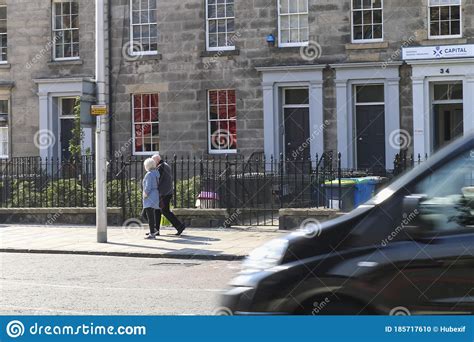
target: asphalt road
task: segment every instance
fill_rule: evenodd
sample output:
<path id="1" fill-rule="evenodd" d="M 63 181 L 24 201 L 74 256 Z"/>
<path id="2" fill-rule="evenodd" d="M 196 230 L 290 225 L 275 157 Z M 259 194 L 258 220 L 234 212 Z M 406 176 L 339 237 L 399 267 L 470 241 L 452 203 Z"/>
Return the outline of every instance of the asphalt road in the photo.
<path id="1" fill-rule="evenodd" d="M 0 315 L 192 315 L 211 314 L 218 305 L 218 297 L 228 282 L 239 270 L 241 262 L 179 260 L 173 259 L 156 259 L 86 256 L 29 254 L 2 254 L 0 256 Z"/>

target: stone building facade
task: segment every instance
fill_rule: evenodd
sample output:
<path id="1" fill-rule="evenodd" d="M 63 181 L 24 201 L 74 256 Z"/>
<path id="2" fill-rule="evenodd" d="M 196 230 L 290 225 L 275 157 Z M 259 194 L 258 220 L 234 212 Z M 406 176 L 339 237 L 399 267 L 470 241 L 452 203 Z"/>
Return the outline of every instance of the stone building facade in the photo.
<path id="1" fill-rule="evenodd" d="M 7 125 L 0 139 L 4 141 L 2 153 L 3 157 L 30 156 L 42 155 L 51 157 L 60 155 L 62 136 L 67 137 L 67 132 L 60 135 L 61 123 L 65 132 L 68 127 L 71 115 L 64 115 L 64 121 L 60 112 L 63 106 L 65 114 L 72 102 L 67 100 L 82 95 L 85 104 L 94 102 L 94 84 L 95 62 L 94 41 L 95 37 L 94 0 L 81 0 L 78 5 L 77 16 L 69 14 L 69 20 L 74 20 L 77 25 L 77 35 L 74 39 L 79 41 L 80 49 L 77 54 L 65 57 L 63 49 L 59 55 L 59 46 L 62 41 L 54 37 L 52 18 L 54 5 L 60 2 L 52 1 L 3 0 L 0 5 L 6 6 L 7 57 L 0 63 L 0 100 L 7 101 L 6 108 Z M 84 125 L 87 133 L 88 145 L 92 144 L 91 138 L 92 125 L 85 120 Z M 54 56 L 55 44 L 58 44 L 58 55 Z M 41 143 L 49 148 L 40 150 Z M 70 7 L 64 11 L 71 12 Z M 60 99 L 66 99 L 61 103 Z"/>
<path id="2" fill-rule="evenodd" d="M 108 45 L 110 125 L 110 156 L 147 155 L 157 151 L 166 155 L 250 155 L 263 151 L 267 157 L 283 155 L 288 158 L 308 158 L 327 151 L 341 151 L 343 166 L 353 168 L 392 168 L 395 155 L 402 148 L 419 155 L 430 154 L 444 144 L 474 127 L 474 4 L 467 0 L 415 0 L 411 1 L 353 0 L 185 0 L 116 0 L 110 4 Z M 1 96 L 10 97 L 8 156 L 38 155 L 61 156 L 61 141 L 67 141 L 58 130 L 59 99 L 69 96 L 81 96 L 84 111 L 83 120 L 92 146 L 92 122 L 87 113 L 88 104 L 94 102 L 94 1 L 79 0 L 79 57 L 55 60 L 52 49 L 44 49 L 54 38 L 54 1 L 8 1 L 8 63 L 0 64 Z M 33 138 L 38 131 L 51 131 L 56 145 L 38 149 Z"/>

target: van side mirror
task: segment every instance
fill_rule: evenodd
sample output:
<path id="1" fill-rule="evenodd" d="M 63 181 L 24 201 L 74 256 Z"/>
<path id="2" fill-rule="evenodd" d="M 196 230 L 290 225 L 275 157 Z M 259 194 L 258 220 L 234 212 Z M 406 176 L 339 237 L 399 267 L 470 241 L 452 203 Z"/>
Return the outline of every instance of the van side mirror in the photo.
<path id="1" fill-rule="evenodd" d="M 404 230 L 413 238 L 419 238 L 425 236 L 427 232 L 422 222 L 422 218 L 420 217 L 422 213 L 422 202 L 427 199 L 427 195 L 421 194 L 405 196 L 403 202 L 403 212 L 406 216 L 406 220 L 407 224 L 404 225 Z"/>

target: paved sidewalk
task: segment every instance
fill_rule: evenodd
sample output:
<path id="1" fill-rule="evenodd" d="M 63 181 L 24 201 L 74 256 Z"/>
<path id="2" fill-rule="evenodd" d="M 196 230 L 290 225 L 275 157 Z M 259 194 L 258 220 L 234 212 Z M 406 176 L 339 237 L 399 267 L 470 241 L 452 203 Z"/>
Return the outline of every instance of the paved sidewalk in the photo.
<path id="1" fill-rule="evenodd" d="M 267 241 L 286 234 L 275 230 L 231 229 L 206 229 L 188 228 L 181 238 L 173 235 L 176 231 L 171 229 L 162 228 L 162 235 L 154 241 L 144 239 L 147 229 L 127 229 L 119 227 L 108 227 L 108 244 L 97 244 L 95 227 L 36 226 L 22 225 L 0 225 L 0 252 L 23 253 L 68 254 L 97 255 L 135 257 L 195 259 L 206 260 L 238 260 L 247 256 L 249 252 Z"/>

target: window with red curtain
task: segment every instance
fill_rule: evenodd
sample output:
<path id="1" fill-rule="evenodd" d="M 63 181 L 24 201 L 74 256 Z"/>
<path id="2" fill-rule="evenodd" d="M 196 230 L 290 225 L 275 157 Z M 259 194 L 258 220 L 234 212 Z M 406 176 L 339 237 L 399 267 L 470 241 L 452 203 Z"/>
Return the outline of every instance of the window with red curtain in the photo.
<path id="1" fill-rule="evenodd" d="M 133 121 L 134 137 L 134 154 L 147 154 L 155 152 L 159 152 L 159 94 L 134 94 L 132 97 Z"/>
<path id="2" fill-rule="evenodd" d="M 236 122 L 237 118 L 236 105 L 236 97 L 235 90 L 209 90 L 208 95 L 209 121 L 209 145 L 210 153 L 217 153 L 236 152 L 237 146 L 237 127 Z"/>

